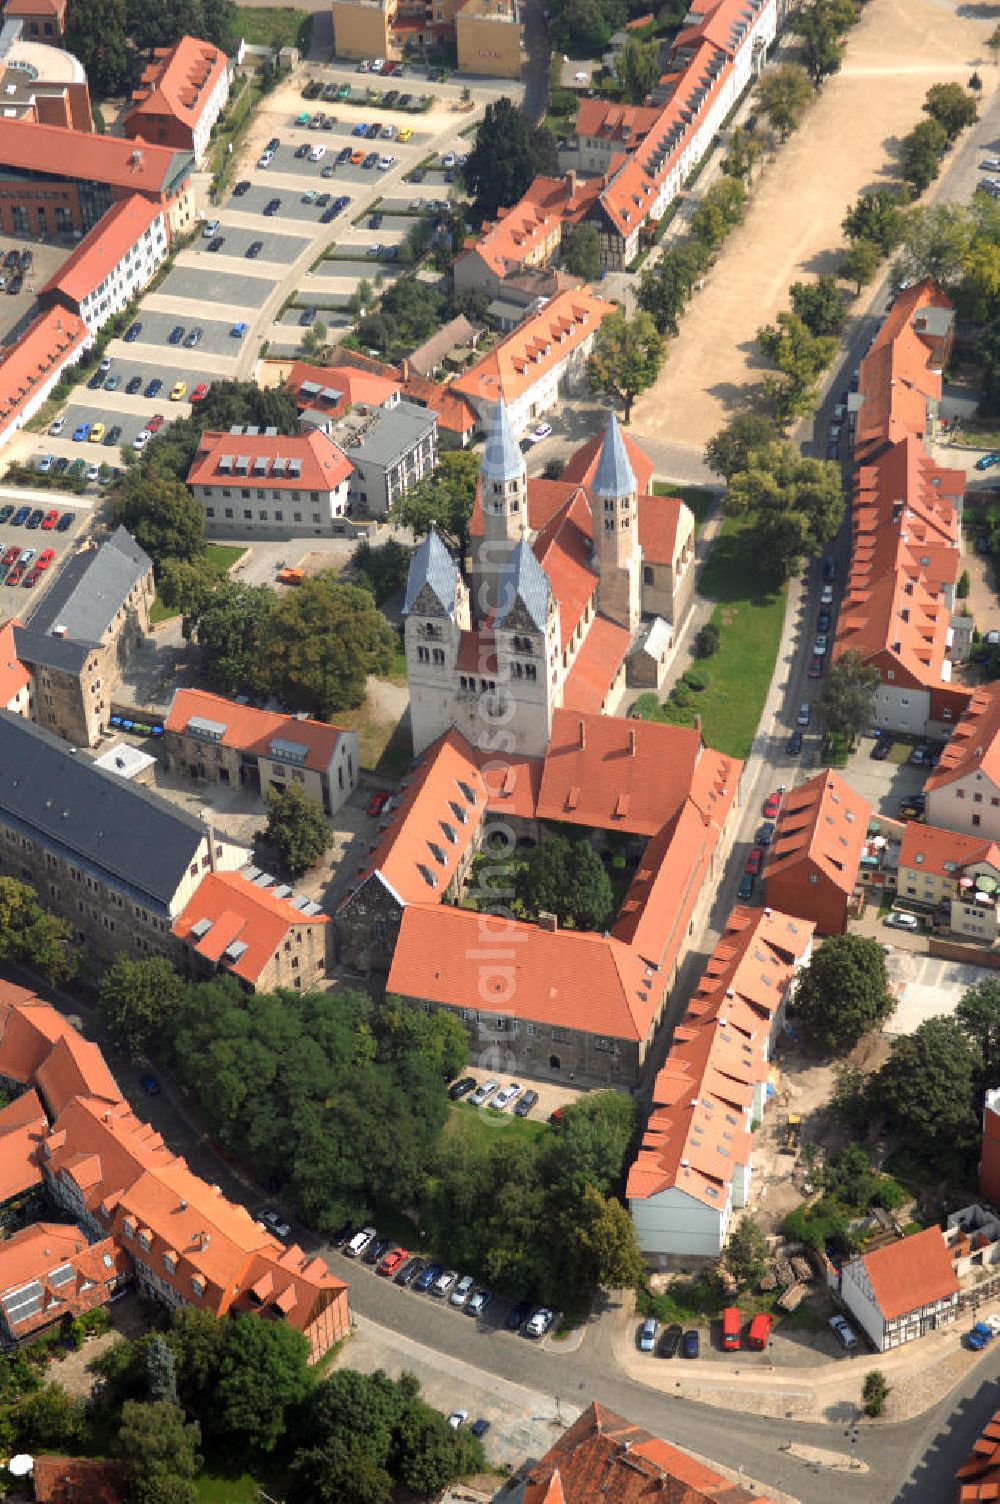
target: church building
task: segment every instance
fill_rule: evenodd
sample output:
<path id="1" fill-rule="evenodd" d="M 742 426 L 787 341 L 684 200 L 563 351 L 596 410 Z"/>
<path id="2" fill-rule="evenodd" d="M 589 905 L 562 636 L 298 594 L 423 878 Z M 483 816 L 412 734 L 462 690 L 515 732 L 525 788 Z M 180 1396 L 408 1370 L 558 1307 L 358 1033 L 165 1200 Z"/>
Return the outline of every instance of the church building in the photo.
<path id="1" fill-rule="evenodd" d="M 660 687 L 694 592 L 694 516 L 680 499 L 652 495 L 652 464 L 610 413 L 605 433 L 572 456 L 560 480 L 530 479 L 502 399 L 486 444 L 471 525 L 471 588 L 434 529 L 422 540 L 411 561 L 404 606 L 405 638 L 414 753 L 418 755 L 452 726 L 474 743 L 531 756 L 543 755 L 551 739 L 554 712 L 560 708 L 589 713 L 618 714 L 628 686 Z"/>

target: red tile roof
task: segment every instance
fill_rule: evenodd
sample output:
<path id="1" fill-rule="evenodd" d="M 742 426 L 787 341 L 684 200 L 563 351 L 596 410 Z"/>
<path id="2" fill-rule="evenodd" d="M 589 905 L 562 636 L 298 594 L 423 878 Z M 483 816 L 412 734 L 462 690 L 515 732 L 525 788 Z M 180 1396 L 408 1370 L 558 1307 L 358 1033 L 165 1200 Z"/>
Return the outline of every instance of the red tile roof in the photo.
<path id="1" fill-rule="evenodd" d="M 40 1099 L 34 1089 L 23 1093 L 0 1111 L 0 1205 L 41 1183 L 42 1179 L 39 1163 L 39 1146 L 48 1129 L 48 1121 Z"/>
<path id="2" fill-rule="evenodd" d="M 839 773 L 832 769 L 822 772 L 784 795 L 768 857 L 765 875 L 767 881 L 801 870 L 803 882 L 807 881 L 807 871 L 815 871 L 848 896 L 853 892 L 872 809 L 868 801 L 853 791 Z"/>
<path id="3" fill-rule="evenodd" d="M 939 1228 L 934 1226 L 862 1256 L 862 1262 L 871 1284 L 875 1300 L 885 1321 L 892 1321 L 907 1313 L 946 1298 L 958 1292 L 960 1287 L 945 1240 Z"/>
<path id="4" fill-rule="evenodd" d="M 591 713 L 599 713 L 604 710 L 606 700 L 624 662 L 631 643 L 631 633 L 625 628 L 603 617 L 597 616 L 592 622 L 564 682 L 563 691 L 563 707 L 569 710 Z"/>
<path id="5" fill-rule="evenodd" d="M 149 194 L 164 195 L 176 192 L 184 172 L 184 163 L 192 164 L 190 154 L 168 147 L 136 142 L 125 138 L 52 126 L 26 120 L 4 119 L 0 145 L 0 167 L 15 168 L 27 174 L 46 173 L 58 178 L 67 177 Z"/>
<path id="6" fill-rule="evenodd" d="M 0 351 L 0 431 L 7 428 L 46 383 L 54 382 L 61 371 L 77 354 L 90 337 L 86 325 L 75 313 L 59 308 L 52 308 L 42 312 L 31 322 L 17 341 Z M 4 128 L 17 122 L 4 121 Z"/>
<path id="7" fill-rule="evenodd" d="M 329 412 L 331 416 L 340 416 L 356 405 L 379 407 L 390 398 L 401 393 L 402 385 L 397 376 L 347 365 L 317 366 L 299 361 L 292 364 L 285 378 L 285 389 L 290 392 L 300 409 L 312 409 Z"/>
<path id="8" fill-rule="evenodd" d="M 284 941 L 302 926 L 326 926 L 330 918 L 323 914 L 306 916 L 286 898 L 277 898 L 272 890 L 258 888 L 240 872 L 221 872 L 206 875 L 185 908 L 173 923 L 173 934 L 206 959 L 221 964 L 234 975 L 252 984 L 256 983 Z M 235 945 L 240 953 L 231 958 L 227 953 Z M 205 921 L 210 921 L 207 930 L 202 928 Z"/>
<path id="9" fill-rule="evenodd" d="M 8 707 L 15 698 L 30 684 L 31 673 L 17 657 L 14 638 L 14 628 L 23 625 L 18 618 L 12 618 L 0 627 L 0 707 Z"/>
<path id="10" fill-rule="evenodd" d="M 123 1464 L 113 1461 L 41 1455 L 34 1458 L 33 1477 L 34 1497 L 38 1504 L 107 1504 L 125 1504 L 130 1495 L 130 1487 L 127 1472 Z"/>
<path id="11" fill-rule="evenodd" d="M 580 485 L 589 490 L 594 478 L 605 439 L 604 428 L 577 449 L 566 462 L 561 477 L 562 482 Z M 650 493 L 654 475 L 654 466 L 637 441 L 628 433 L 622 430 L 621 437 L 641 494 Z"/>
<path id="12" fill-rule="evenodd" d="M 226 727 L 220 738 L 221 745 L 237 748 L 247 754 L 267 758 L 272 756 L 271 746 L 276 740 L 297 744 L 305 749 L 302 766 L 318 773 L 328 773 L 342 731 L 334 725 L 245 705 L 198 689 L 182 688 L 176 691 L 164 724 L 165 732 L 185 735 L 192 719 L 198 718 L 215 722 Z"/>
<path id="13" fill-rule="evenodd" d="M 574 128 L 577 137 L 583 136 L 620 143 L 625 150 L 633 150 L 643 141 L 659 120 L 662 110 L 661 106 L 631 106 L 595 98 L 585 98 L 579 101 Z"/>
<path id="14" fill-rule="evenodd" d="M 0 1244 L 0 1303 L 14 1339 L 22 1339 L 68 1314 L 74 1317 L 106 1302 L 109 1284 L 128 1272 L 128 1260 L 109 1237 L 91 1243 L 85 1233 L 76 1225 L 41 1222 L 25 1227 Z M 9 1299 L 33 1280 L 39 1284 L 40 1303 L 17 1319 L 15 1302 Z"/>
<path id="15" fill-rule="evenodd" d="M 354 467 L 340 448 L 324 433 L 316 429 L 294 436 L 203 431 L 187 479 L 187 485 L 260 485 L 271 489 L 328 492 L 334 491 L 348 479 Z M 292 460 L 300 467 L 293 470 Z"/>
<path id="16" fill-rule="evenodd" d="M 987 1424 L 977 1439 L 967 1460 L 958 1470 L 956 1477 L 958 1491 L 955 1497 L 955 1504 L 995 1504 L 1000 1497 L 1000 1409 Z"/>
<path id="17" fill-rule="evenodd" d="M 585 289 L 575 289 L 559 294 L 537 313 L 518 326 L 490 352 L 451 383 L 456 391 L 474 401 L 493 404 L 501 397 L 511 405 L 592 335 L 603 320 L 616 310 L 614 306 L 597 298 Z"/>
<path id="18" fill-rule="evenodd" d="M 58 1041 L 76 1031 L 55 1009 L 28 990 L 6 981 L 0 981 L 0 1077 L 26 1086 L 33 1082 L 39 1070 Z"/>
<path id="19" fill-rule="evenodd" d="M 134 136 L 141 133 L 144 117 L 169 115 L 191 128 L 196 125 L 213 91 L 228 65 L 225 53 L 211 44 L 190 36 L 183 36 L 170 48 L 156 50 L 153 61 L 143 71 L 139 87 L 133 91 L 133 102 L 126 112 L 122 123 L 126 133 Z"/>
<path id="20" fill-rule="evenodd" d="M 477 413 L 467 399 L 450 387 L 418 375 L 411 375 L 405 379 L 402 390 L 404 398 L 437 413 L 439 428 L 455 434 L 464 442 L 474 433 L 478 423 Z"/>
<path id="21" fill-rule="evenodd" d="M 979 771 L 996 787 L 1000 787 L 1000 680 L 976 688 L 961 719 L 956 726 L 936 768 L 926 780 L 925 789 L 929 792 Z"/>
<path id="22" fill-rule="evenodd" d="M 599 176 L 578 179 L 573 172 L 558 178 L 536 176 L 522 197 L 521 205 L 532 205 L 538 209 L 557 216 L 564 224 L 573 225 L 580 223 L 590 212 L 596 204 L 604 179 Z"/>
<path id="23" fill-rule="evenodd" d="M 499 280 L 527 265 L 537 264 L 553 253 L 559 244 L 560 220 L 540 209 L 532 203 L 523 201 L 501 212 L 498 221 L 484 226 L 482 235 L 466 240 L 461 259 L 470 255 L 477 256 Z"/>
<path id="24" fill-rule="evenodd" d="M 78 305 L 88 294 L 92 293 L 117 266 L 164 210 L 159 203 L 134 193 L 113 204 L 42 288 L 42 294 L 59 293 Z"/>
<path id="25" fill-rule="evenodd" d="M 964 867 L 985 863 L 1000 870 L 1000 847 L 982 837 L 959 833 L 915 821 L 908 821 L 905 826 L 899 853 L 899 868 L 913 869 L 958 882 Z"/>

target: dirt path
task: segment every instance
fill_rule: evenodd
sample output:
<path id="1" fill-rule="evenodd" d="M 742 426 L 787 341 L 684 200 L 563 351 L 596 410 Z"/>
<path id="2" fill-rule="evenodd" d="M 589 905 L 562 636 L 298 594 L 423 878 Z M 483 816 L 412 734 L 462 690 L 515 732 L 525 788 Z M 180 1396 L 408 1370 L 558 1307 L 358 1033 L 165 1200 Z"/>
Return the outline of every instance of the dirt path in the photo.
<path id="1" fill-rule="evenodd" d="M 871 0 L 848 41 L 845 68 L 825 85 L 799 132 L 784 145 L 757 184 L 745 222 L 734 231 L 683 320 L 657 385 L 636 402 L 631 424 L 637 432 L 701 445 L 728 419 L 757 368 L 753 345 L 756 330 L 786 304 L 791 282 L 834 270 L 842 242 L 840 220 L 859 193 L 890 178 L 895 143 L 920 120 L 923 97 L 932 82 L 966 81 L 976 67 L 983 81 L 983 105 L 997 88 L 1000 71 L 989 63 L 984 43 L 992 24 L 988 15 L 970 19 L 942 0 Z"/>

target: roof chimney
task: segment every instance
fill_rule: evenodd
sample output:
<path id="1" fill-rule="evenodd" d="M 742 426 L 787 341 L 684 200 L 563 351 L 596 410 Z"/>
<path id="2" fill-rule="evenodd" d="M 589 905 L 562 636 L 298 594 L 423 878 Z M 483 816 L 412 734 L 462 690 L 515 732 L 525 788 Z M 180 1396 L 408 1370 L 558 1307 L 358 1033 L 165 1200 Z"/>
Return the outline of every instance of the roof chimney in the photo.
<path id="1" fill-rule="evenodd" d="M 628 741 L 629 755 L 634 757 L 636 753 L 636 732 L 635 728 L 629 728 L 628 733 Z"/>
<path id="2" fill-rule="evenodd" d="M 558 919 L 555 914 L 547 911 L 539 911 L 537 918 L 537 929 L 551 933 L 556 932 L 558 927 Z"/>
<path id="3" fill-rule="evenodd" d="M 567 171 L 564 177 L 564 181 L 568 198 L 572 198 L 575 194 L 577 185 L 577 176 L 575 170 L 571 170 Z"/>
<path id="4" fill-rule="evenodd" d="M 585 721 L 581 718 L 579 722 L 579 746 L 581 750 L 585 749 Z"/>

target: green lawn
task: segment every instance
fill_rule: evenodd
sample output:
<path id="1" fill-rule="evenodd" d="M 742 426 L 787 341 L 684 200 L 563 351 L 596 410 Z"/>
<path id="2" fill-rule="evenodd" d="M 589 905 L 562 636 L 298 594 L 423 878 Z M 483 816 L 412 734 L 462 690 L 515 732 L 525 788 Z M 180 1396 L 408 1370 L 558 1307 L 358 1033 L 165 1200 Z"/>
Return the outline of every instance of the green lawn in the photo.
<path id="1" fill-rule="evenodd" d="M 250 45 L 269 45 L 273 47 L 296 46 L 304 53 L 308 51 L 312 28 L 312 18 L 309 13 L 292 7 L 275 5 L 259 7 L 236 6 L 235 30 Z"/>
<path id="2" fill-rule="evenodd" d="M 1000 449 L 1000 420 L 996 423 L 979 426 L 964 424 L 961 433 L 961 441 L 965 444 L 986 449 Z"/>
<path id="3" fill-rule="evenodd" d="M 694 514 L 696 533 L 703 527 L 716 500 L 716 494 L 708 488 L 683 486 L 657 482 L 652 489 L 656 495 L 677 497 L 684 501 Z"/>
<path id="4" fill-rule="evenodd" d="M 488 1108 L 475 1108 L 465 1102 L 452 1104 L 450 1120 L 443 1131 L 445 1139 L 464 1137 L 477 1151 L 484 1152 L 504 1136 L 513 1135 L 528 1138 L 535 1138 L 549 1131 L 547 1123 L 532 1118 L 522 1119 L 515 1117 L 512 1112 L 497 1113 Z"/>
<path id="5" fill-rule="evenodd" d="M 217 544 L 207 544 L 205 553 L 208 559 L 214 566 L 220 578 L 224 578 L 245 551 L 242 547 Z M 176 609 L 165 607 L 158 594 L 150 611 L 151 625 L 156 625 L 176 617 L 180 614 Z"/>

